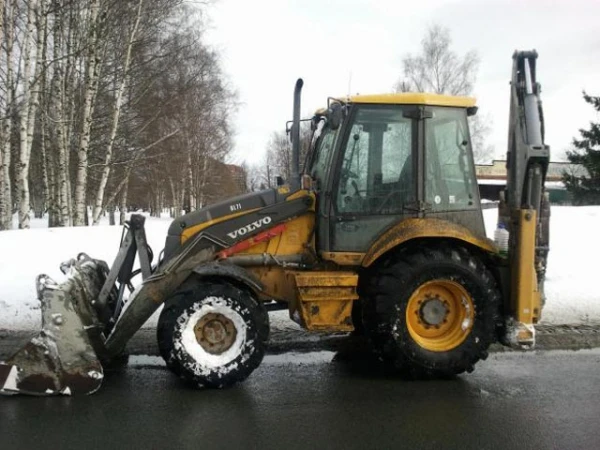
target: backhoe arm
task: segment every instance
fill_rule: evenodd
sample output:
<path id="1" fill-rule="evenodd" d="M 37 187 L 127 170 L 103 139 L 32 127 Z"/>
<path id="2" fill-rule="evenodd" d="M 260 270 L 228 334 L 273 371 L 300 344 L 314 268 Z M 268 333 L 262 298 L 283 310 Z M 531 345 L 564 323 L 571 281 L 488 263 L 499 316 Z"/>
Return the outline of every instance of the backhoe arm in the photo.
<path id="1" fill-rule="evenodd" d="M 511 318 L 508 322 L 507 337 L 508 343 L 518 347 L 535 345 L 535 334 L 533 324 L 537 323 L 541 315 L 543 284 L 549 241 L 548 225 L 549 217 L 549 205 L 544 193 L 544 185 L 550 157 L 550 149 L 544 142 L 544 121 L 536 68 L 537 52 L 533 51 L 516 51 L 513 56 L 507 161 L 507 184 L 504 197 L 500 204 L 500 221 L 506 225 L 510 234 L 509 250 L 510 276 L 510 300 Z"/>

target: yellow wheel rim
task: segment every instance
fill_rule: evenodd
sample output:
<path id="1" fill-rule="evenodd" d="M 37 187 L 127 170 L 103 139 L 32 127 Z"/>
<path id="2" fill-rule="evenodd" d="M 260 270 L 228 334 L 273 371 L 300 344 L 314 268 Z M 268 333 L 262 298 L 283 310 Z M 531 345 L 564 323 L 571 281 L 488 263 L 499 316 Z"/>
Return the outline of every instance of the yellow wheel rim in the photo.
<path id="1" fill-rule="evenodd" d="M 451 280 L 438 279 L 424 283 L 410 296 L 406 311 L 406 321 L 409 334 L 418 345 L 427 350 L 437 352 L 443 352 L 451 350 L 459 346 L 464 341 L 471 331 L 474 320 L 474 308 L 472 299 L 463 286 Z"/>

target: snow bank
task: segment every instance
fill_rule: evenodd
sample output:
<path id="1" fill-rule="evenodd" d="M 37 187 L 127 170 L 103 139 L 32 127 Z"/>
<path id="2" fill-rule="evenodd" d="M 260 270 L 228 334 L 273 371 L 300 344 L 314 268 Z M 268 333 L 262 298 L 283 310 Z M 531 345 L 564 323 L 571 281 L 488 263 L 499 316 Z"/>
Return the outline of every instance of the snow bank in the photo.
<path id="1" fill-rule="evenodd" d="M 111 265 L 117 253 L 123 228 L 119 226 L 102 225 L 90 227 L 42 228 L 45 221 L 36 218 L 32 223 L 32 228 L 28 230 L 12 230 L 0 232 L 0 329 L 14 329 L 19 330 L 38 329 L 41 325 L 41 315 L 35 289 L 35 277 L 43 272 L 59 283 L 66 278 L 59 269 L 60 263 L 75 257 L 78 253 L 85 252 L 94 258 L 106 260 Z M 170 220 L 147 217 L 146 222 L 146 231 L 148 242 L 153 249 L 156 259 L 164 244 Z"/>
<path id="2" fill-rule="evenodd" d="M 59 282 L 65 278 L 58 268 L 61 262 L 76 256 L 80 252 L 85 252 L 93 257 L 103 259 L 111 264 L 117 253 L 122 230 L 119 226 L 102 225 L 95 227 L 57 228 L 51 229 L 43 228 L 44 221 L 34 219 L 31 230 L 0 231 L 0 329 L 28 330 L 40 328 L 41 317 L 35 291 L 35 277 L 42 272 Z M 595 286 L 595 277 L 600 275 L 600 265 L 596 265 L 596 260 L 600 255 L 600 238 L 595 234 L 600 228 L 600 207 L 571 207 L 557 206 L 552 208 L 551 227 L 551 249 L 546 283 L 547 303 L 543 313 L 543 322 L 554 324 L 579 324 L 600 325 L 600 291 Z M 146 229 L 148 240 L 156 256 L 163 247 L 170 220 L 166 218 L 159 219 L 147 218 Z M 495 209 L 484 210 L 487 233 L 492 236 L 495 228 L 497 214 Z M 156 320 L 155 315 L 146 325 L 153 326 Z"/>
<path id="3" fill-rule="evenodd" d="M 291 352 L 279 354 L 269 354 L 265 355 L 261 365 L 287 366 L 294 365 L 313 365 L 331 362 L 334 358 L 336 352 L 328 351 L 320 351 L 316 352 Z M 129 357 L 128 367 L 148 367 L 152 366 L 159 367 L 164 367 L 165 363 L 162 357 L 146 355 L 133 355 Z"/>
<path id="4" fill-rule="evenodd" d="M 542 315 L 542 323 L 553 324 L 571 324 L 600 325 L 600 290 L 595 287 L 596 277 L 600 277 L 600 265 L 597 261 L 600 256 L 600 217 L 600 207 L 596 206 L 581 207 L 563 206 L 553 206 L 551 210 L 550 229 L 550 250 L 545 287 L 547 299 Z M 487 235 L 492 238 L 496 226 L 497 211 L 493 209 L 484 211 Z"/>

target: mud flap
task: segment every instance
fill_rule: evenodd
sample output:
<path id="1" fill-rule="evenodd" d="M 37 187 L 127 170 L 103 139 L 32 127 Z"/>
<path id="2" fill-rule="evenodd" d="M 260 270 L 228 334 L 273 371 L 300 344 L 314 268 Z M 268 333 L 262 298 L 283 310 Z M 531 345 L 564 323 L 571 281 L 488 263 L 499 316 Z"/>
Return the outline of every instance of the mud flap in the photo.
<path id="1" fill-rule="evenodd" d="M 36 281 L 42 312 L 42 331 L 20 350 L 5 362 L 0 362 L 0 394 L 54 395 L 91 394 L 100 387 L 103 377 L 103 369 L 97 355 L 103 344 L 101 335 L 102 327 L 96 316 L 93 306 L 105 279 L 108 268 L 104 262 L 92 259 L 82 253 L 78 258 L 62 265 L 61 268 L 67 276 L 67 280 L 59 285 L 45 275 L 40 275 Z"/>

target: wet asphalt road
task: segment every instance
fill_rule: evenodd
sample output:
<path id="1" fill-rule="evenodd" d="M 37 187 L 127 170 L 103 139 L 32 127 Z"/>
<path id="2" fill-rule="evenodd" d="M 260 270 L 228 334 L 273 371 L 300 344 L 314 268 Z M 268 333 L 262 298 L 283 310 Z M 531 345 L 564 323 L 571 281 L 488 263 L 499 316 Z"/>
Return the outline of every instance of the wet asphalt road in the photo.
<path id="1" fill-rule="evenodd" d="M 184 386 L 162 366 L 147 366 L 145 361 L 137 357 L 124 372 L 108 374 L 102 389 L 92 396 L 77 398 L 48 398 L 0 397 L 0 449 L 61 448 L 197 448 L 208 449 L 249 448 L 268 449 L 320 448 L 395 449 L 406 448 L 467 449 L 600 449 L 600 350 L 574 352 L 498 353 L 478 365 L 474 373 L 451 380 L 418 382 L 401 380 L 388 375 L 367 355 L 354 352 L 300 354 L 295 362 L 292 355 L 269 355 L 259 369 L 242 385 L 223 391 L 194 391 Z"/>

